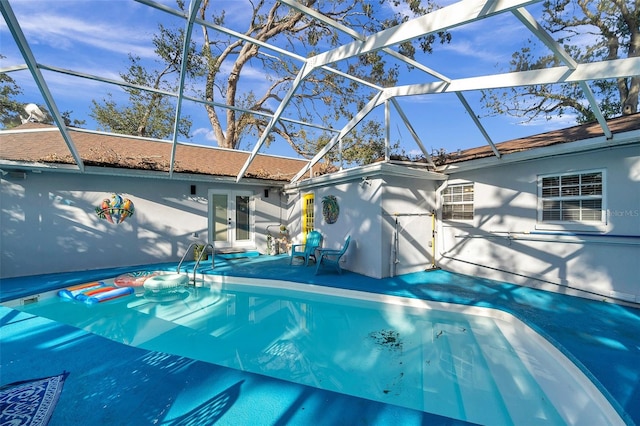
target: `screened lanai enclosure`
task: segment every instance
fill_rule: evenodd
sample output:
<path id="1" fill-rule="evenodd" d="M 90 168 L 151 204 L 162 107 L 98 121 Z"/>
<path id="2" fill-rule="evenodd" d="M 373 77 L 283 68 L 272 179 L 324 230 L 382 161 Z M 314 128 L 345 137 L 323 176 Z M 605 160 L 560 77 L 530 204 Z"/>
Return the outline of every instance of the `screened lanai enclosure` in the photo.
<path id="1" fill-rule="evenodd" d="M 532 424 L 640 424 L 640 281 L 640 112 L 640 0 L 0 0 L 0 294 L 2 298 L 2 379 L 7 383 L 71 372 L 51 424 L 195 424 L 204 422 L 296 424 Z M 305 246 L 314 231 L 322 237 L 310 263 L 294 259 L 295 248 Z M 90 307 L 71 292 L 99 291 L 102 298 Z M 555 371 L 564 369 L 586 375 L 573 386 Z M 304 300 L 297 289 L 318 298 L 336 312 Z M 94 323 L 118 339 L 118 343 L 94 335 Z M 479 322 L 452 320 L 453 312 L 477 315 Z M 379 319 L 361 310 L 380 300 Z M 60 298 L 60 318 L 43 314 Z M 376 370 L 384 373 L 378 384 L 361 381 Z M 566 357 L 540 357 L 547 346 Z M 373 390 L 375 396 L 352 393 L 352 387 Z M 471 346 L 486 335 L 486 352 Z M 61 324 L 76 312 L 78 321 L 70 328 Z M 532 380 L 513 366 L 537 372 Z M 587 407 L 609 413 L 598 420 Z M 128 306 L 119 321 L 113 309 Z M 461 408 L 443 411 L 445 400 Z M 483 418 L 505 412 L 504 421 Z M 368 328 L 345 334 L 360 322 Z M 555 404 L 540 410 L 534 401 Z M 402 357 L 415 355 L 415 367 Z M 333 351 L 330 340 L 345 344 Z M 507 417 L 513 406 L 519 417 Z M 261 367 L 250 373 L 252 360 Z"/>
<path id="2" fill-rule="evenodd" d="M 59 129 L 80 173 L 85 168 L 69 128 L 90 132 L 123 133 L 173 144 L 169 176 L 180 159 L 175 148 L 182 143 L 246 150 L 251 153 L 235 179 L 241 180 L 258 153 L 298 157 L 309 161 L 291 181 L 300 180 L 317 162 L 330 172 L 364 162 L 421 159 L 433 170 L 435 157 L 466 148 L 489 145 L 497 157 L 502 156 L 495 143 L 576 124 L 573 114 L 549 121 L 535 117 L 514 118 L 496 106 L 497 101 L 527 87 L 554 92 L 573 91 L 577 104 L 601 125 L 602 135 L 611 137 L 599 87 L 626 80 L 629 91 L 637 90 L 640 65 L 637 28 L 630 32 L 630 49 L 620 48 L 617 55 L 580 57 L 565 42 L 588 43 L 594 28 L 586 26 L 581 34 L 550 30 L 541 0 L 468 0 L 453 2 L 303 1 L 194 0 L 190 1 L 73 1 L 39 2 L 2 0 L 2 74 L 13 81 L 28 104 L 17 121 L 50 121 Z M 521 110 L 539 108 L 562 109 L 537 103 L 535 98 L 521 97 L 514 101 Z M 580 16 L 582 2 L 569 2 L 563 14 Z M 536 55 L 548 58 L 535 66 L 525 61 Z M 635 103 L 620 106 L 623 112 L 636 112 L 637 96 Z"/>

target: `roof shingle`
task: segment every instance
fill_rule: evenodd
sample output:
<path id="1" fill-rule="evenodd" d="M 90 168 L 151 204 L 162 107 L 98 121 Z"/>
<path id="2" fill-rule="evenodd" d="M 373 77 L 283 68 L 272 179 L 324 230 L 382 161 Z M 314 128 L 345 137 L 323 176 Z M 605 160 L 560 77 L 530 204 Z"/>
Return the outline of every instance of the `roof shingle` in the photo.
<path id="1" fill-rule="evenodd" d="M 604 135 L 603 130 L 598 122 L 593 122 L 527 137 L 512 140 L 495 144 L 496 147 L 502 155 L 565 143 L 590 139 Z M 451 153 L 447 154 L 444 163 L 448 164 L 466 161 L 493 156 L 494 154 L 490 146 L 486 145 L 479 147 L 463 150 L 458 153 Z M 631 131 L 640 129 L 640 113 L 630 115 L 626 115 L 606 121 L 612 133 L 617 133 Z"/>
<path id="2" fill-rule="evenodd" d="M 109 135 L 84 132 L 71 129 L 69 133 L 80 156 L 86 166 L 113 167 L 169 172 L 170 167 L 172 143 L 153 141 L 122 135 Z M 26 130 L 22 132 L 0 132 L 0 158 L 7 160 L 56 164 L 76 164 L 60 132 L 54 126 L 38 123 L 26 123 L 13 130 Z M 220 176 L 237 176 L 249 156 L 249 152 L 225 149 L 182 144 L 177 144 L 176 149 L 174 172 L 179 173 L 187 173 Z M 305 160 L 258 154 L 249 167 L 245 175 L 247 177 L 280 181 L 288 181 L 307 164 Z"/>

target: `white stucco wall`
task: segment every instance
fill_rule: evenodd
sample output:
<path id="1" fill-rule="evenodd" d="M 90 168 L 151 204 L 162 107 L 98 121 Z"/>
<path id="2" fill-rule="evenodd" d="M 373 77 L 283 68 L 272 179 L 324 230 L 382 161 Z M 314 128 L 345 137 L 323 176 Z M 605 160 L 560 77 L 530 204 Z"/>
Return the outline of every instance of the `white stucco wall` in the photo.
<path id="1" fill-rule="evenodd" d="M 381 224 L 379 219 L 381 190 L 379 181 L 372 180 L 368 186 L 359 185 L 360 179 L 349 182 L 327 185 L 322 185 L 303 190 L 290 196 L 289 213 L 289 228 L 296 243 L 301 241 L 301 224 L 302 198 L 305 194 L 314 193 L 315 228 L 323 234 L 323 247 L 337 249 L 341 248 L 347 236 L 351 236 L 349 248 L 343 257 L 341 264 L 344 269 L 374 277 L 378 277 L 381 272 L 380 255 Z M 330 195 L 336 196 L 340 211 L 337 221 L 329 225 L 324 219 L 322 212 L 322 201 L 324 197 Z"/>
<path id="2" fill-rule="evenodd" d="M 432 230 L 432 213 L 435 209 L 435 191 L 438 185 L 437 181 L 394 176 L 386 176 L 382 204 L 382 213 L 381 218 L 383 225 L 382 263 L 387 266 L 383 273 L 383 277 L 399 275 L 423 270 L 431 268 L 433 263 Z M 397 249 L 394 245 L 397 220 Z"/>
<path id="3" fill-rule="evenodd" d="M 285 223 L 294 242 L 299 242 L 301 235 L 301 197 L 307 192 L 314 192 L 316 226 L 324 235 L 324 247 L 340 248 L 348 234 L 353 239 L 343 262 L 344 269 L 376 278 L 428 269 L 433 262 L 431 242 L 431 213 L 437 205 L 436 248 L 436 266 L 458 272 L 569 293 L 576 289 L 592 293 L 594 297 L 640 301 L 640 153 L 637 146 L 567 155 L 450 174 L 449 184 L 474 182 L 474 220 L 470 222 L 442 222 L 438 189 L 442 181 L 402 174 L 398 169 L 374 166 L 359 173 L 339 175 L 337 181 L 328 178 L 284 194 L 272 187 L 267 198 L 264 185 L 241 186 L 232 183 L 196 182 L 197 192 L 191 196 L 189 181 L 54 173 L 27 173 L 25 180 L 9 175 L 2 177 L 0 204 L 1 236 L 0 277 L 7 277 L 179 260 L 197 232 L 200 239 L 206 238 L 208 228 L 207 195 L 212 188 L 222 191 L 240 190 L 254 193 L 255 213 L 255 248 L 264 253 L 266 249 L 266 227 Z M 602 226 L 581 228 L 578 232 L 630 236 L 636 238 L 532 235 L 536 231 L 577 231 L 573 228 L 551 227 L 537 222 L 537 176 L 543 174 L 560 174 L 594 169 L 604 170 L 607 220 Z M 113 192 L 120 193 L 135 202 L 136 214 L 120 225 L 110 224 L 96 216 L 95 207 Z M 330 194 L 337 197 L 341 212 L 335 224 L 326 223 L 322 214 L 322 199 Z M 398 222 L 398 255 L 394 270 L 393 242 L 396 218 Z"/>
<path id="4" fill-rule="evenodd" d="M 289 226 L 296 241 L 300 240 L 301 224 L 302 196 L 307 193 L 313 193 L 315 197 L 315 227 L 324 235 L 324 247 L 340 249 L 347 235 L 351 236 L 350 246 L 343 259 L 342 265 L 344 269 L 375 278 L 381 278 L 428 269 L 433 264 L 432 249 L 430 245 L 432 234 L 432 222 L 431 213 L 435 207 L 435 189 L 438 185 L 435 181 L 408 177 L 386 175 L 379 173 L 368 173 L 364 181 L 357 173 L 350 179 L 336 183 L 327 182 L 319 183 L 290 196 Z M 337 223 L 327 224 L 322 213 L 322 198 L 331 195 L 335 196 L 341 209 Z M 394 256 L 394 236 L 396 218 L 398 222 L 398 245 L 397 256 Z M 397 259 L 394 269 L 392 263 Z"/>
<path id="5" fill-rule="evenodd" d="M 439 221 L 438 263 L 441 267 L 465 273 L 566 292 L 579 289 L 608 297 L 615 297 L 636 302 L 640 301 L 640 223 L 640 152 L 636 146 L 604 150 L 591 153 L 560 156 L 522 163 L 459 173 L 450 176 L 449 184 L 460 182 L 474 182 L 474 219 L 471 223 Z M 561 174 L 567 172 L 578 172 L 593 169 L 604 170 L 607 223 L 602 226 L 571 227 L 567 226 L 547 226 L 537 221 L 537 177 L 541 174 Z M 525 234 L 534 231 L 571 232 L 633 236 L 637 238 L 616 238 L 597 236 L 560 236 Z M 506 232 L 513 232 L 511 240 Z"/>
<path id="6" fill-rule="evenodd" d="M 78 270 L 83 270 L 180 260 L 189 244 L 195 240 L 192 234 L 197 233 L 199 239 L 206 240 L 208 227 L 207 194 L 210 188 L 224 190 L 232 188 L 226 184 L 156 179 L 53 173 L 38 173 L 28 172 L 23 180 L 9 174 L 2 178 L 0 200 L 2 233 L 0 243 L 1 248 L 0 273 L 1 278 Z M 281 217 L 279 191 L 271 191 L 268 198 L 264 197 L 264 186 L 242 187 L 255 195 L 256 216 L 255 223 L 257 248 L 262 250 L 266 247 L 264 227 L 272 223 L 278 223 Z M 135 214 L 119 225 L 111 224 L 96 217 L 95 208 L 114 191 L 134 201 Z M 191 195 L 191 184 L 196 184 L 196 195 Z"/>

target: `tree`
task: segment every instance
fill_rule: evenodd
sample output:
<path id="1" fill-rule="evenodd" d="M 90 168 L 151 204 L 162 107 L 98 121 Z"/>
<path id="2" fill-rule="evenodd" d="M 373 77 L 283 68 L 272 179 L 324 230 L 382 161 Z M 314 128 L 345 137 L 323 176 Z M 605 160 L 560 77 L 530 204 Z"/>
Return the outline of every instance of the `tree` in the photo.
<path id="1" fill-rule="evenodd" d="M 290 87 L 302 64 L 284 55 L 274 54 L 256 44 L 232 37 L 225 37 L 203 27 L 203 53 L 206 59 L 207 68 L 204 92 L 207 101 L 224 103 L 229 106 L 264 113 L 272 113 Z M 252 2 L 253 9 L 244 34 L 265 43 L 272 42 L 296 51 L 304 50 L 307 56 L 315 55 L 320 47 L 325 50 L 345 42 L 345 35 L 324 23 L 280 3 L 260 1 Z M 317 70 L 304 80 L 290 102 L 287 113 L 296 115 L 292 117 L 307 122 L 320 122 L 328 127 L 341 118 L 349 119 L 372 97 L 372 91 L 343 76 L 323 70 Z M 381 8 L 375 3 L 384 4 L 384 0 L 306 0 L 301 3 L 316 10 L 333 20 L 366 35 L 404 22 L 411 17 L 398 13 L 378 17 Z M 262 134 L 269 122 L 264 116 L 228 109 L 217 109 L 210 105 L 204 105 L 219 147 L 235 149 L 248 134 L 256 137 Z M 388 64 L 381 54 L 374 52 L 332 66 L 361 79 L 386 87 L 396 84 L 399 68 L 398 64 Z M 308 130 L 281 120 L 273 128 L 267 143 L 271 142 L 276 135 L 284 139 L 297 153 L 306 157 L 312 155 L 329 140 L 330 134 Z M 404 43 L 398 48 L 401 53 L 412 58 L 418 49 L 429 54 L 435 42 L 448 43 L 451 37 L 447 32 L 423 37 L 413 43 Z M 264 70 L 266 88 L 263 93 L 242 89 L 239 83 L 242 75 L 253 67 Z M 381 127 L 365 122 L 361 127 L 367 131 L 368 146 L 378 149 L 376 155 L 360 150 L 361 159 L 378 158 L 384 149 Z M 436 7 L 432 1 L 396 0 L 391 3 L 396 7 L 405 3 L 414 16 L 422 15 Z M 225 22 L 224 12 L 207 16 L 211 0 L 203 0 L 199 14 L 200 18 L 221 25 Z"/>
<path id="2" fill-rule="evenodd" d="M 640 3 L 636 0 L 546 0 L 541 25 L 580 63 L 640 56 Z M 578 84 L 563 85 L 560 92 L 549 85 L 537 85 L 515 88 L 502 91 L 495 90 L 483 92 L 484 107 L 492 113 L 523 117 L 528 121 L 541 116 L 548 119 L 570 113 L 576 114 L 579 124 L 595 120 L 595 116 Z M 635 113 L 638 109 L 638 97 L 640 89 L 640 75 L 616 80 L 598 80 L 590 83 L 590 87 L 597 99 L 600 109 L 606 118 Z M 523 71 L 563 65 L 554 55 L 536 56 L 531 46 L 525 46 L 519 51 L 514 53 L 510 63 L 513 71 Z M 579 44 L 586 38 L 591 41 L 587 44 Z"/>
<path id="3" fill-rule="evenodd" d="M 2 74 L 0 74 L 0 114 L 2 126 L 3 128 L 8 129 L 19 125 L 22 123 L 20 115 L 23 111 L 24 104 L 14 99 L 22 93 L 21 89 L 12 77 L 5 73 Z M 4 56 L 0 55 L 0 59 L 4 58 Z"/>
<path id="4" fill-rule="evenodd" d="M 17 126 L 21 124 L 26 120 L 25 113 L 25 104 L 16 98 L 22 94 L 22 90 L 13 78 L 6 74 L 0 74 L 0 121 L 3 129 L 9 129 Z M 61 115 L 66 126 L 82 126 L 86 122 L 83 120 L 74 119 L 71 115 L 73 111 L 63 111 Z M 47 109 L 42 105 L 37 106 L 43 113 L 45 118 L 42 122 L 48 124 L 53 124 L 53 119 Z M 0 54 L 0 59 L 5 57 Z"/>
<path id="5" fill-rule="evenodd" d="M 384 159 L 386 146 L 384 136 L 384 129 L 381 123 L 377 121 L 370 120 L 362 122 L 362 125 L 352 130 L 342 141 L 342 146 L 341 157 L 342 161 L 348 164 L 359 165 L 369 164 Z M 315 152 L 328 144 L 331 138 L 327 135 L 322 135 L 317 140 L 309 141 L 304 145 L 305 147 L 303 156 L 307 157 L 312 156 Z M 331 163 L 336 163 L 340 161 L 339 153 L 337 147 L 327 153 L 325 159 Z M 399 149 L 400 143 L 396 142 L 390 145 L 390 151 Z M 300 139 L 306 140 L 304 136 Z"/>
<path id="6" fill-rule="evenodd" d="M 103 131 L 162 139 L 172 135 L 175 110 L 170 98 L 157 92 L 144 90 L 136 87 L 124 87 L 124 91 L 129 95 L 129 102 L 124 106 L 118 105 L 110 92 L 100 103 L 93 99 L 90 116 L 95 119 Z M 130 65 L 126 73 L 119 74 L 125 82 L 138 86 L 144 86 L 163 91 L 176 92 L 178 88 L 176 79 L 181 70 L 184 33 L 183 29 L 171 30 L 159 24 L 159 33 L 153 36 L 154 51 L 158 55 L 160 67 L 156 69 L 148 69 L 137 56 L 129 55 Z M 190 43 L 186 69 L 189 78 L 202 74 L 202 68 L 195 53 L 195 43 Z M 182 116 L 178 124 L 178 133 L 189 138 L 192 122 L 188 116 Z"/>
<path id="7" fill-rule="evenodd" d="M 202 26 L 201 56 L 196 55 L 195 43 L 191 42 L 187 69 L 192 87 L 207 102 L 204 106 L 218 146 L 237 150 L 244 140 L 261 136 L 270 122 L 263 114 L 272 114 L 300 70 L 301 63 L 287 56 L 272 52 L 258 45 Z M 256 0 L 250 2 L 252 9 L 244 35 L 265 43 L 273 43 L 306 56 L 314 56 L 321 45 L 324 51 L 350 39 L 332 27 L 303 13 L 295 11 L 277 1 Z M 339 119 L 350 119 L 372 96 L 372 90 L 339 74 L 318 70 L 306 78 L 290 103 L 287 115 L 299 121 L 322 123 L 328 128 Z M 160 94 L 126 86 L 129 97 L 128 106 L 119 106 L 110 94 L 99 103 L 94 100 L 91 115 L 106 131 L 162 138 L 171 133 L 174 117 L 173 108 L 167 99 Z M 398 24 L 410 18 L 406 14 L 389 12 L 383 17 L 377 16 L 381 8 L 376 4 L 390 4 L 399 10 L 405 4 L 413 16 L 423 15 L 436 7 L 432 0 L 424 2 L 413 0 L 304 0 L 304 6 L 312 7 L 337 22 L 367 35 Z M 145 68 L 139 58 L 130 56 L 131 66 L 120 77 L 135 85 L 176 92 L 184 35 L 183 31 L 170 31 L 161 26 L 153 40 L 161 67 L 155 70 Z M 384 57 L 374 52 L 340 64 L 341 71 L 384 87 L 395 85 L 400 65 L 385 62 Z M 299 154 L 308 157 L 314 155 L 329 136 L 327 132 L 312 130 L 280 120 L 272 129 L 266 144 L 280 136 Z M 430 53 L 435 42 L 448 43 L 451 35 L 444 32 L 401 44 L 397 51 L 411 58 L 419 51 Z M 370 147 L 381 149 L 376 155 L 360 150 L 364 158 L 375 158 L 384 153 L 383 133 L 380 126 L 364 122 L 361 128 L 378 133 L 365 135 Z M 225 23 L 225 11 L 209 12 L 211 0 L 203 0 L 198 13 L 200 19 L 221 26 Z M 264 91 L 239 85 L 241 78 L 257 69 L 264 73 Z M 179 124 L 179 134 L 189 138 L 191 122 L 189 117 L 183 117 Z M 178 7 L 186 12 L 184 0 L 177 0 Z M 216 108 L 213 103 L 226 105 L 231 108 Z"/>

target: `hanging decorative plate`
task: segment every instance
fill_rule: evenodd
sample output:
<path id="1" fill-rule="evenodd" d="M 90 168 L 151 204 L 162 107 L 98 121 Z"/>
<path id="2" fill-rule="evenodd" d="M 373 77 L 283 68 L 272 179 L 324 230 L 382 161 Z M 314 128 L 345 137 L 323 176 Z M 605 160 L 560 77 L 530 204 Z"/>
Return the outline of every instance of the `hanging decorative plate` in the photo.
<path id="1" fill-rule="evenodd" d="M 324 197 L 322 201 L 323 213 L 324 219 L 327 224 L 332 224 L 336 222 L 338 218 L 339 214 L 339 207 L 338 202 L 336 197 L 332 195 Z"/>

